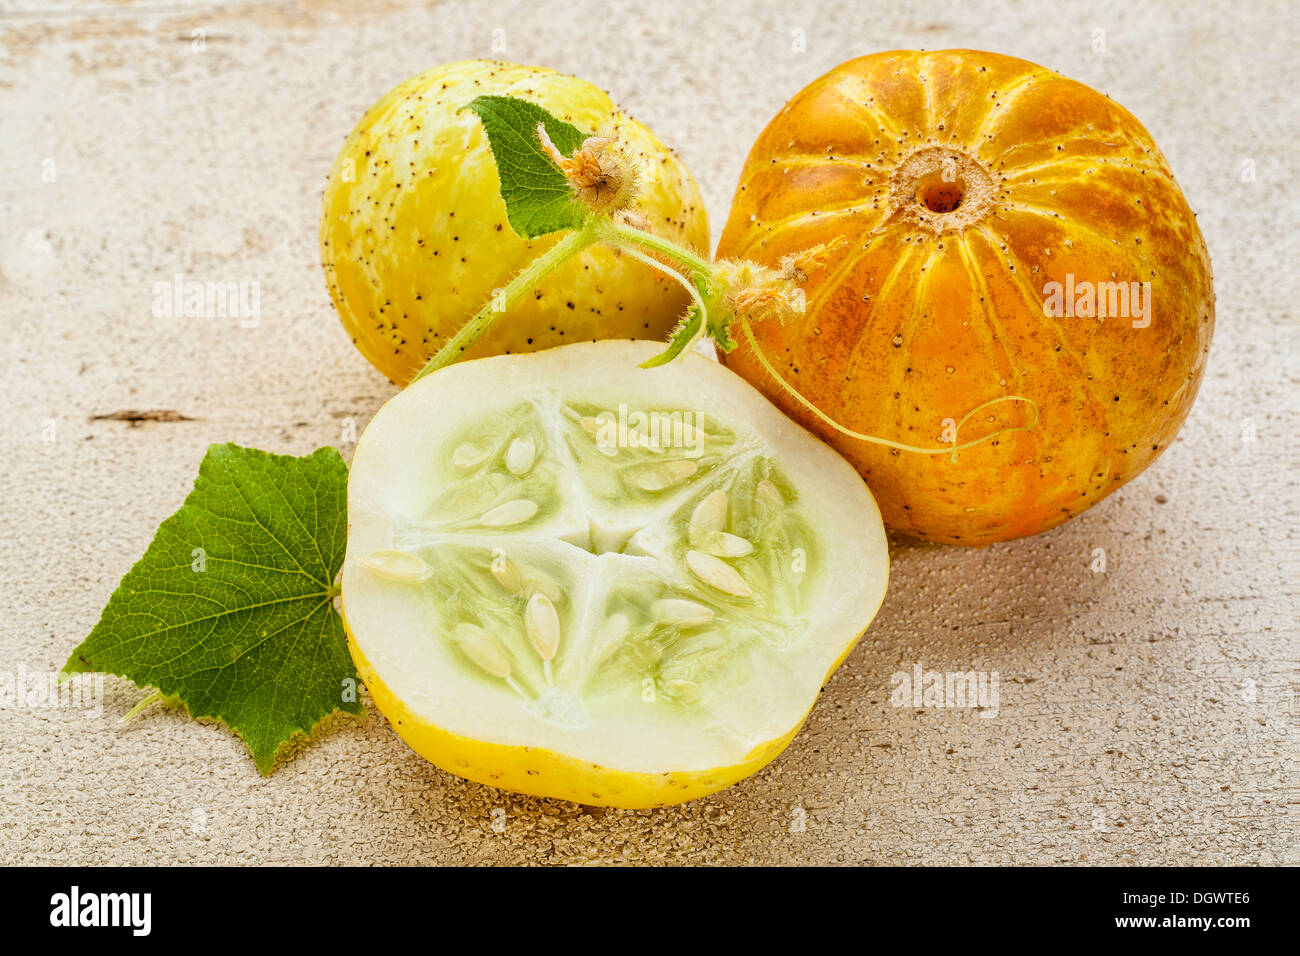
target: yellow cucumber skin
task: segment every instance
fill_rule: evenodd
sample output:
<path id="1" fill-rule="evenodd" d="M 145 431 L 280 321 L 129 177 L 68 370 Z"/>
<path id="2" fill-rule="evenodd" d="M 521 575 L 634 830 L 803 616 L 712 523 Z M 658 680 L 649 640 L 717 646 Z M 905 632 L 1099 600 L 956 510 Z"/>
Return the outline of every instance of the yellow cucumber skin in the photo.
<path id="1" fill-rule="evenodd" d="M 652 774 L 609 768 L 541 748 L 506 745 L 471 739 L 447 731 L 417 717 L 390 691 L 371 668 L 346 625 L 348 645 L 360 677 L 376 705 L 405 742 L 421 756 L 447 772 L 489 786 L 535 796 L 562 799 L 581 804 L 630 809 L 661 807 L 686 802 L 718 791 L 757 772 L 777 757 L 796 736 L 807 715 L 782 737 L 757 747 L 737 764 L 701 771 Z"/>

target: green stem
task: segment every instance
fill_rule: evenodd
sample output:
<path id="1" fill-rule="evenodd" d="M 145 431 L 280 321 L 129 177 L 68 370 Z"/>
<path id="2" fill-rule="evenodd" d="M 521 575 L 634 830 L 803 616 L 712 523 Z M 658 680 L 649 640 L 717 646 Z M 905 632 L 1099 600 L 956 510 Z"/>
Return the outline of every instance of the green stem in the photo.
<path id="1" fill-rule="evenodd" d="M 683 287 L 691 297 L 693 303 L 699 310 L 702 318 L 707 317 L 708 312 L 706 304 L 698 287 L 675 269 L 668 268 L 665 264 L 646 255 L 631 247 L 626 247 L 625 252 L 632 257 L 644 263 L 655 270 L 664 273 Z"/>
<path id="2" fill-rule="evenodd" d="M 639 366 L 643 368 L 657 367 L 672 361 L 691 348 L 704 335 L 709 323 L 709 307 L 702 292 L 695 281 L 690 280 L 675 268 L 671 268 L 661 261 L 643 253 L 636 246 L 621 246 L 625 254 L 646 264 L 656 271 L 663 273 L 681 285 L 691 297 L 694 308 L 687 311 L 682 324 L 675 330 L 665 351 Z M 693 325 L 689 338 L 681 339 L 680 335 Z"/>
<path id="3" fill-rule="evenodd" d="M 119 723 L 124 724 L 128 723 L 144 710 L 154 703 L 165 699 L 165 695 L 160 690 L 154 689 L 134 706 L 120 719 Z"/>
<path id="4" fill-rule="evenodd" d="M 431 373 L 456 362 L 501 318 L 510 307 L 570 258 L 601 238 L 602 222 L 596 217 L 591 217 L 581 228 L 568 234 L 545 253 L 533 261 L 519 273 L 502 289 L 451 338 L 438 351 L 408 384 L 412 384 Z"/>
<path id="5" fill-rule="evenodd" d="M 624 223 L 611 220 L 602 220 L 600 224 L 601 238 L 614 244 L 634 246 L 650 250 L 669 257 L 686 266 L 697 273 L 711 274 L 714 269 L 713 263 L 668 240 Z"/>

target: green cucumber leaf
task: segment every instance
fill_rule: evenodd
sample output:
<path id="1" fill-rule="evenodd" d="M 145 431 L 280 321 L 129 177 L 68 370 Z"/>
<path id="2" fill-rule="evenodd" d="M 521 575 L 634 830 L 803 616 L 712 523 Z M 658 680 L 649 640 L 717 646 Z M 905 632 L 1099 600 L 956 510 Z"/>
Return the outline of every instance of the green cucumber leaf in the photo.
<path id="1" fill-rule="evenodd" d="M 501 193 L 512 229 L 523 238 L 530 239 L 558 231 L 580 228 L 586 213 L 575 200 L 568 180 L 543 149 L 536 128 L 542 123 L 556 148 L 565 156 L 570 156 L 589 136 L 535 104 L 516 98 L 484 94 L 465 106 L 478 115 L 484 126 L 499 176 Z"/>
<path id="2" fill-rule="evenodd" d="M 231 444 L 211 445 L 201 464 L 195 486 L 179 510 L 161 524 L 146 553 L 124 577 L 90 635 L 72 652 L 62 676 L 83 672 L 114 673 L 184 704 L 193 717 L 219 719 L 245 741 L 261 774 L 269 774 L 280 746 L 337 710 L 360 716 L 363 711 L 341 621 L 332 604 L 345 551 L 347 466 L 335 448 L 322 448 L 304 457 L 282 456 Z"/>

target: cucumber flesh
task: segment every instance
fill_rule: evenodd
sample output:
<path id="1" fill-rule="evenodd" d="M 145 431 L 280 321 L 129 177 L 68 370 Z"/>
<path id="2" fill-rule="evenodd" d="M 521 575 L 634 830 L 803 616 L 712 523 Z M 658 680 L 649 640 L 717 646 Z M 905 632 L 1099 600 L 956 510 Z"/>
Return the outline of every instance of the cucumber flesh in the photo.
<path id="1" fill-rule="evenodd" d="M 604 342 L 469 362 L 441 371 L 400 394 L 381 410 L 358 443 L 349 486 L 350 535 L 343 577 L 343 606 L 353 638 L 388 686 L 415 712 L 446 731 L 496 743 L 543 747 L 610 767 L 650 773 L 725 765 L 798 725 L 828 673 L 866 627 L 883 598 L 888 556 L 878 511 L 860 478 L 838 455 L 790 422 L 737 376 L 699 356 L 663 369 L 639 370 L 653 343 Z"/>

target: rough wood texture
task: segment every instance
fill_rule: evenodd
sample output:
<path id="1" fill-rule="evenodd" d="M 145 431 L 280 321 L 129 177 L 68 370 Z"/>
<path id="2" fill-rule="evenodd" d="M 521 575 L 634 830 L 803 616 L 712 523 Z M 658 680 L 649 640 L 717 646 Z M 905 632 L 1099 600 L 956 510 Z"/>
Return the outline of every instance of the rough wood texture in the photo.
<path id="1" fill-rule="evenodd" d="M 155 708 L 124 729 L 116 721 L 141 695 L 126 682 L 108 680 L 102 716 L 4 703 L 0 746 L 0 862 L 581 863 L 585 862 L 1158 863 L 1299 862 L 1297 549 L 1296 120 L 1289 4 L 1062 4 L 1054 14 L 1031 5 L 878 3 L 710 4 L 442 3 L 419 7 L 331 3 L 37 4 L 0 3 L 0 209 L 0 314 L 5 318 L 5 502 L 0 523 L 6 618 L 0 641 L 6 671 L 54 672 L 90 628 L 117 582 L 187 492 L 208 442 L 229 441 L 301 454 L 363 425 L 392 390 L 348 344 L 328 300 L 315 249 L 319 194 L 333 154 L 364 109 L 401 79 L 443 59 L 494 55 L 574 71 L 598 83 L 679 150 L 702 184 L 717 234 L 749 144 L 787 97 L 842 59 L 875 49 L 962 46 L 994 49 L 1046 64 L 1114 96 L 1148 125 L 1198 213 L 1215 265 L 1219 326 L 1202 395 L 1177 443 L 1141 478 L 1070 524 L 1040 537 L 976 551 L 898 542 L 889 598 L 866 639 L 826 688 L 803 734 L 767 771 L 715 797 L 666 811 L 599 811 L 502 794 L 442 773 L 411 754 L 372 709 L 363 724 L 341 721 L 264 780 L 232 734 Z M 919 664 L 939 670 L 999 671 L 998 715 L 890 707 L 891 673 Z M 179 273 L 204 281 L 260 282 L 262 321 L 155 317 L 152 286 Z"/>

